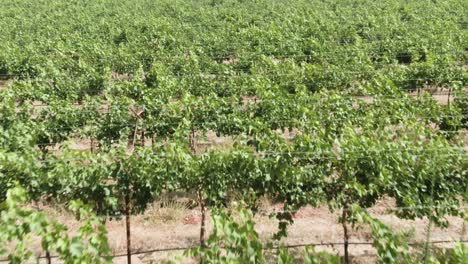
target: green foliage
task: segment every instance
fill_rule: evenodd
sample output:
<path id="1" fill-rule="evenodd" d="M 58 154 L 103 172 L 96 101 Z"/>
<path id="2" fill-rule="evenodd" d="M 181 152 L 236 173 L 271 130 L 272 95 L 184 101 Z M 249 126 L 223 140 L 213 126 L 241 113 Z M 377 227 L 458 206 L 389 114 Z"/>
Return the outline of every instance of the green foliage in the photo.
<path id="1" fill-rule="evenodd" d="M 195 249 L 188 250 L 185 254 L 190 257 L 200 258 L 205 263 L 269 263 L 270 260 L 266 253 L 267 250 L 271 250 L 268 245 L 266 248 L 261 241 L 255 229 L 255 225 L 252 214 L 245 209 L 240 208 L 233 214 L 229 214 L 224 211 L 218 211 L 212 216 L 214 229 L 206 244 Z M 340 263 L 339 257 L 324 252 L 316 253 L 313 248 L 307 247 L 304 252 L 303 256 L 299 256 L 306 264 L 327 263 Z M 280 247 L 275 257 L 278 264 L 288 264 L 297 263 L 298 256 L 294 256 L 285 248 Z"/>
<path id="2" fill-rule="evenodd" d="M 447 262 L 447 258 L 443 258 L 439 261 L 442 263 L 448 263 L 452 264 L 459 263 L 466 263 L 468 260 L 468 246 L 464 243 L 460 243 L 456 244 L 453 250 L 449 256 Z"/>
<path id="3" fill-rule="evenodd" d="M 407 238 L 405 234 L 396 233 L 396 232 L 377 219 L 373 217 L 368 213 L 363 211 L 358 207 L 353 207 L 353 216 L 357 222 L 366 224 L 370 226 L 373 239 L 373 246 L 377 251 L 379 263 L 413 263 L 414 261 L 410 254 Z"/>
<path id="4" fill-rule="evenodd" d="M 254 229 L 255 224 L 250 213 L 246 210 L 239 210 L 237 218 L 222 211 L 218 214 L 214 214 L 212 218 L 213 222 L 213 232 L 208 239 L 205 245 L 187 252 L 186 255 L 193 257 L 200 257 L 204 263 L 264 263 L 263 246 L 258 235 Z"/>
<path id="5" fill-rule="evenodd" d="M 323 263 L 332 264 L 337 264 L 341 263 L 341 261 L 340 257 L 326 252 L 319 252 L 317 253 L 314 248 L 310 247 L 306 247 L 305 249 L 304 260 L 304 264 L 319 264 Z"/>
<path id="6" fill-rule="evenodd" d="M 284 210 L 276 214 L 280 229 L 277 238 L 287 234 L 286 228 L 293 220 L 294 212 L 307 205 L 317 206 L 325 204 L 332 210 L 372 207 L 383 196 L 395 197 L 398 206 L 409 208 L 395 212 L 399 217 L 409 219 L 428 217 L 437 225 L 446 225 L 445 215 L 463 215 L 459 208 L 466 199 L 468 184 L 466 154 L 458 133 L 466 127 L 466 88 L 467 6 L 462 0 L 434 1 L 318 1 L 267 1 L 213 0 L 191 1 L 142 0 L 126 1 L 21 1 L 3 0 L 0 12 L 0 74 L 11 82 L 7 90 L 0 87 L 0 201 L 5 201 L 8 190 L 18 184 L 26 189 L 32 200 L 47 199 L 66 203 L 72 200 L 86 200 L 97 214 L 123 216 L 125 199 L 130 199 L 131 213 L 140 213 L 163 192 L 181 191 L 201 193 L 202 202 L 211 209 L 222 209 L 235 197 L 254 210 L 258 199 L 266 195 L 284 204 Z M 451 89 L 456 98 L 449 106 L 441 106 L 426 92 L 428 86 Z M 399 258 L 394 245 L 376 244 L 386 262 Z M 197 142 L 202 139 L 230 142 L 204 150 Z M 340 221 L 354 223 L 356 216 L 349 213 Z M 391 232 L 369 220 L 384 235 Z M 422 91 L 416 98 L 407 92 Z M 83 144 L 94 145 L 83 152 Z M 283 262 L 290 261 L 285 250 Z M 389 260 L 384 256 L 388 246 Z"/>
<path id="7" fill-rule="evenodd" d="M 277 263 L 280 264 L 292 264 L 300 262 L 306 264 L 337 264 L 341 263 L 340 256 L 335 255 L 325 252 L 319 252 L 317 253 L 313 247 L 306 247 L 304 251 L 303 256 L 294 256 L 287 250 L 289 249 L 281 248 L 279 249 Z"/>
<path id="8" fill-rule="evenodd" d="M 408 234 L 401 232 L 397 232 L 386 225 L 360 208 L 356 206 L 352 208 L 354 220 L 358 223 L 364 224 L 370 226 L 373 240 L 373 246 L 377 251 L 379 263 L 421 263 L 421 259 L 418 257 L 420 253 L 419 253 L 417 248 L 412 248 L 410 249 L 408 241 Z M 436 264 L 445 263 L 465 263 L 467 259 L 467 246 L 463 243 L 455 243 L 454 248 L 449 251 L 444 249 L 436 252 L 432 252 L 425 260 L 425 263 L 432 263 Z"/>
<path id="9" fill-rule="evenodd" d="M 68 230 L 66 226 L 48 218 L 45 212 L 36 212 L 26 207 L 27 197 L 25 190 L 21 188 L 17 187 L 8 191 L 7 198 L 1 205 L 0 223 L 2 227 L 0 231 L 0 256 L 7 256 L 10 263 L 23 263 L 27 261 L 36 261 L 37 257 L 32 250 L 31 243 L 34 236 L 40 239 L 42 251 L 44 250 L 58 254 L 58 258 L 65 263 L 111 263 L 111 257 L 105 257 L 111 254 L 107 239 L 107 232 L 100 219 L 94 216 L 88 208 L 78 201 L 71 202 L 70 209 L 78 216 L 81 221 L 81 225 L 76 235 L 72 237 L 68 234 Z"/>

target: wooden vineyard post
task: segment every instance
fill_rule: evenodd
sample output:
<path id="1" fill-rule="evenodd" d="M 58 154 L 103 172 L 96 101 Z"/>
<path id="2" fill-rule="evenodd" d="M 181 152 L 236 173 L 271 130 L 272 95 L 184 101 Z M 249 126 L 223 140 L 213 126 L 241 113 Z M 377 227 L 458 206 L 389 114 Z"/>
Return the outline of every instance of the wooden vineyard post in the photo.
<path id="1" fill-rule="evenodd" d="M 90 147 L 91 153 L 94 153 L 94 140 L 92 137 L 90 140 Z"/>
<path id="2" fill-rule="evenodd" d="M 349 237 L 347 223 L 346 223 L 348 215 L 348 211 L 349 209 L 347 203 L 345 203 L 342 213 L 342 225 L 344 233 L 344 262 L 345 264 L 349 264 L 349 254 L 348 250 L 349 244 Z"/>
<path id="3" fill-rule="evenodd" d="M 141 132 L 141 136 L 140 143 L 143 148 L 145 145 L 145 131 L 143 128 Z"/>
<path id="4" fill-rule="evenodd" d="M 449 105 L 450 105 L 450 101 L 451 93 L 452 89 L 450 88 L 448 92 L 447 103 Z"/>
<path id="5" fill-rule="evenodd" d="M 430 218 L 427 226 L 426 235 L 426 239 L 424 249 L 423 263 L 428 263 L 429 256 L 431 253 L 430 242 L 431 244 L 431 237 L 432 221 Z"/>
<path id="6" fill-rule="evenodd" d="M 126 236 L 127 256 L 127 263 L 130 264 L 132 263 L 131 258 L 131 231 L 130 212 L 131 214 L 130 205 L 130 196 L 128 191 L 125 197 L 125 212 L 126 232 Z"/>
<path id="7" fill-rule="evenodd" d="M 201 213 L 200 232 L 200 245 L 204 245 L 205 241 L 206 225 L 205 227 L 206 217 L 206 209 L 203 197 L 202 188 L 201 184 L 198 189 L 197 194 L 198 201 L 200 208 Z M 189 142 L 192 155 L 196 155 L 196 134 L 194 129 L 192 128 L 191 132 L 189 136 Z"/>
<path id="8" fill-rule="evenodd" d="M 52 263 L 51 258 L 50 252 L 47 248 L 45 251 L 45 254 L 46 264 L 50 264 Z M 42 150 L 41 159 L 42 161 L 46 161 L 45 160 L 46 149 L 44 149 L 45 150 Z M 33 202 L 35 203 L 37 207 L 38 205 L 37 201 L 36 201 Z M 42 211 L 39 207 L 38 209 L 41 211 Z"/>
<path id="9" fill-rule="evenodd" d="M 131 251 L 131 203 L 130 199 L 131 193 L 130 178 L 129 180 L 130 175 L 127 175 L 127 185 L 125 197 L 125 215 L 126 235 L 127 257 L 127 263 L 130 264 L 132 263 L 131 256 L 132 256 Z M 144 109 L 135 109 L 132 111 L 136 118 L 134 132 L 129 138 L 127 150 L 128 153 L 133 153 L 135 146 L 137 136 L 138 132 L 138 122 L 141 118 L 144 111 Z"/>
<path id="10" fill-rule="evenodd" d="M 201 217 L 200 236 L 200 244 L 203 246 L 205 243 L 205 235 L 206 229 L 205 225 L 206 217 L 206 210 L 202 194 L 201 190 L 199 190 L 198 193 L 198 199 L 200 207 L 201 213 Z"/>
<path id="11" fill-rule="evenodd" d="M 132 109 L 132 111 L 136 118 L 134 131 L 133 134 L 130 135 L 128 139 L 128 143 L 127 152 L 131 153 L 134 151 L 135 145 L 135 141 L 137 140 L 138 130 L 138 122 L 141 118 L 142 120 L 142 115 L 144 111 L 144 109 L 140 109 L 142 108 L 138 109 Z"/>
<path id="12" fill-rule="evenodd" d="M 193 155 L 197 154 L 196 153 L 196 134 L 194 130 L 193 128 L 189 135 L 189 141 L 190 149 Z"/>
<path id="13" fill-rule="evenodd" d="M 46 260 L 46 264 L 50 264 L 52 263 L 51 258 L 51 256 L 49 250 L 46 250 L 45 255 Z"/>

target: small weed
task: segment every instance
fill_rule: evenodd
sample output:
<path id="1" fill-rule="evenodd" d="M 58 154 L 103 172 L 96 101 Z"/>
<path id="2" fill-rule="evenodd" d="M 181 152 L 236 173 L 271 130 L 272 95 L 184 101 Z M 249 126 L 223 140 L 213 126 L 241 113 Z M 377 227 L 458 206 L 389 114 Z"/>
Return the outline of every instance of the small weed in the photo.
<path id="1" fill-rule="evenodd" d="M 147 211 L 144 216 L 144 220 L 154 224 L 159 224 L 163 223 L 165 224 L 174 223 L 183 218 L 183 217 L 189 209 L 189 205 L 185 202 L 170 198 L 164 196 L 162 199 L 151 206 Z"/>

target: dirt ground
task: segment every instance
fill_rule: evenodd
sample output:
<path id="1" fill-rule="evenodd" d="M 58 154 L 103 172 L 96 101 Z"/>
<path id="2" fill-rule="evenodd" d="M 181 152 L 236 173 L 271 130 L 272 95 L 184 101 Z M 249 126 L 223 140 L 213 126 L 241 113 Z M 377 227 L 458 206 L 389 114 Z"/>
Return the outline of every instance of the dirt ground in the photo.
<path id="1" fill-rule="evenodd" d="M 5 80 L 1 80 L 0 78 L 0 91 L 7 89 L 8 85 L 9 85 L 9 81 Z"/>
<path id="2" fill-rule="evenodd" d="M 196 246 L 199 240 L 200 221 L 201 217 L 198 208 L 188 209 L 183 202 L 171 202 L 163 207 L 158 203 L 151 207 L 142 215 L 131 216 L 131 232 L 132 252 L 141 252 L 159 249 L 172 249 L 174 250 L 138 254 L 133 256 L 133 263 L 148 263 L 152 261 L 160 262 L 165 259 L 183 255 L 183 250 L 174 249 Z M 281 245 L 300 245 L 316 243 L 343 243 L 343 237 L 342 225 L 338 222 L 339 212 L 332 213 L 325 207 L 304 207 L 295 215 L 294 223 L 288 229 L 288 237 L 281 240 Z M 396 232 L 409 232 L 408 240 L 414 242 L 421 242 L 425 241 L 427 234 L 428 221 L 424 219 L 414 220 L 401 220 L 389 212 L 389 208 L 394 207 L 394 201 L 387 199 L 379 202 L 376 206 L 369 210 L 372 214 L 393 228 Z M 451 241 L 468 240 L 466 223 L 460 218 L 454 217 L 448 217 L 450 225 L 447 229 L 433 227 L 430 234 L 430 241 Z M 279 210 L 280 206 L 265 202 L 261 207 L 264 213 L 255 216 L 256 229 L 263 241 L 271 241 L 272 236 L 277 230 L 277 222 L 268 217 L 267 213 Z M 121 220 L 107 221 L 106 226 L 108 231 L 109 241 L 114 255 L 126 254 L 126 239 L 125 222 Z M 353 263 L 371 263 L 375 261 L 375 250 L 369 245 L 350 245 L 350 253 L 354 258 Z M 47 206 L 42 208 L 51 216 L 68 225 L 72 233 L 80 224 L 70 215 L 62 211 Z M 352 230 L 350 242 L 371 242 L 371 236 L 368 228 L 363 227 Z M 335 246 L 316 246 L 316 251 L 325 251 L 343 255 L 342 245 Z M 451 248 L 454 243 L 443 243 L 432 246 L 442 248 Z M 114 263 L 126 263 L 126 256 L 114 258 Z M 303 247 L 297 247 L 294 252 L 302 253 Z M 207 222 L 208 234 L 211 229 L 210 221 Z M 193 263 L 189 259 L 184 263 Z"/>

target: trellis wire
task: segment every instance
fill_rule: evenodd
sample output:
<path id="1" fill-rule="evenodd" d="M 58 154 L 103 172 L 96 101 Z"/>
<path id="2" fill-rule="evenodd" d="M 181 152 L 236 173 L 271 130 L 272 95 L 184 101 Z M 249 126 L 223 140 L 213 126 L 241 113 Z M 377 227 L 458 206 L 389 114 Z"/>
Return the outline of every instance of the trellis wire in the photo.
<path id="1" fill-rule="evenodd" d="M 278 245 L 273 246 L 269 248 L 266 244 L 264 250 L 274 250 L 282 248 L 293 248 L 313 246 L 326 246 L 343 245 L 344 242 L 335 241 L 333 242 L 322 242 L 294 244 Z M 145 250 L 135 251 L 131 253 L 132 256 L 144 254 L 160 252 L 183 251 L 188 250 L 195 249 L 199 246 L 186 246 L 184 247 L 160 248 L 149 249 Z M 431 244 L 456 243 L 467 243 L 468 240 L 435 240 L 432 241 L 427 242 Z M 372 245 L 375 243 L 371 241 L 351 241 L 347 244 L 356 246 L 359 245 Z M 124 257 L 128 256 L 127 253 L 117 253 L 112 255 L 100 257 L 110 257 L 115 258 L 120 257 Z M 50 258 L 55 259 L 61 257 L 57 255 L 53 255 L 48 257 L 44 256 L 38 256 L 37 259 L 43 259 Z M 424 243 L 423 241 L 417 242 L 409 242 L 408 245 L 412 246 L 416 245 L 420 245 Z M 5 259 L 0 259 L 0 262 L 7 262 L 10 260 L 3 258 Z"/>

